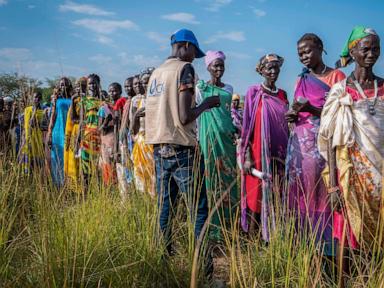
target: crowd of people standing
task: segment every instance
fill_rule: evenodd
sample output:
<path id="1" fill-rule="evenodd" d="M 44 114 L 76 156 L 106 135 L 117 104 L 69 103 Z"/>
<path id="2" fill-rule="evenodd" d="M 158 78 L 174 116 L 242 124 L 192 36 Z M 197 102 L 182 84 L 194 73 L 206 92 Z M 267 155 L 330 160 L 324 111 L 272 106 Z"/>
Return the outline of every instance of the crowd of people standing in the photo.
<path id="1" fill-rule="evenodd" d="M 172 254 L 172 235 L 170 222 L 180 193 L 186 195 L 190 202 L 196 238 L 201 234 L 209 212 L 214 211 L 209 227 L 209 238 L 220 243 L 223 231 L 233 219 L 236 207 L 240 207 L 241 227 L 249 234 L 260 233 L 264 241 L 268 243 L 275 225 L 276 197 L 285 202 L 288 209 L 296 215 L 298 231 L 308 229 L 315 232 L 319 250 L 324 256 L 335 257 L 337 245 L 354 249 L 382 244 L 377 234 L 380 215 L 382 211 L 384 136 L 384 80 L 373 73 L 373 68 L 380 55 L 380 38 L 373 29 L 360 26 L 353 29 L 335 69 L 323 62 L 324 43 L 313 33 L 304 34 L 297 42 L 298 57 L 304 68 L 297 79 L 292 105 L 288 101 L 287 92 L 275 86 L 284 62 L 283 57 L 272 53 L 262 56 L 256 66 L 256 72 L 262 76 L 263 82 L 249 87 L 243 103 L 230 84 L 221 81 L 225 71 L 225 54 L 221 51 L 202 51 L 194 34 L 183 28 L 171 36 L 172 55 L 157 68 L 149 68 L 123 82 L 126 97 L 122 97 L 122 86 L 118 83 L 109 84 L 108 93 L 102 93 L 99 76 L 94 74 L 78 79 L 73 88 L 68 78 L 62 77 L 53 93 L 51 105 L 43 106 L 41 93 L 34 93 L 31 105 L 15 115 L 10 116 L 9 99 L 1 100 L 1 129 L 4 147 L 15 150 L 25 174 L 33 173 L 34 169 L 47 168 L 55 185 L 89 193 L 88 188 L 92 176 L 97 176 L 106 185 L 118 185 L 124 198 L 132 187 L 158 199 L 160 229 L 167 244 L 168 253 Z M 198 79 L 192 64 L 195 58 L 203 58 L 211 78 L 207 80 Z M 350 75 L 346 76 L 340 69 L 352 63 L 356 66 Z M 8 141 L 11 129 L 16 140 Z"/>

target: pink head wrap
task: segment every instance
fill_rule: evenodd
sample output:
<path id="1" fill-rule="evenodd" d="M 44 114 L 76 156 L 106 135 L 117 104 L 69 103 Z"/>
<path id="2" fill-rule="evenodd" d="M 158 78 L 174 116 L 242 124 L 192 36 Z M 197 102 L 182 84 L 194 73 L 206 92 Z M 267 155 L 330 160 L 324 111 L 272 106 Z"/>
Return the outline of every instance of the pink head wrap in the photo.
<path id="1" fill-rule="evenodd" d="M 225 61 L 226 57 L 224 53 L 221 51 L 212 51 L 210 50 L 206 52 L 205 61 L 206 67 L 208 67 L 214 60 L 219 59 L 223 59 L 221 60 Z"/>

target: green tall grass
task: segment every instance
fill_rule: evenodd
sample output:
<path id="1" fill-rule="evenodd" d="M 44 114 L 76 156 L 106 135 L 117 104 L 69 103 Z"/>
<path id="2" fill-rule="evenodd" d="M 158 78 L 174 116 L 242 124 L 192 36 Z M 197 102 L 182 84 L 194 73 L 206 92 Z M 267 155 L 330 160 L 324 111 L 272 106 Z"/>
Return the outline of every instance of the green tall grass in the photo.
<path id="1" fill-rule="evenodd" d="M 195 243 L 193 235 L 193 225 L 190 224 L 187 201 L 181 200 L 173 226 L 176 256 L 166 257 L 165 248 L 158 230 L 158 217 L 156 199 L 133 190 L 124 203 L 115 187 L 105 187 L 96 181 L 92 181 L 86 199 L 67 188 L 55 189 L 44 171 L 35 171 L 32 178 L 24 176 L 15 162 L 3 157 L 0 161 L 0 287 L 190 287 L 193 264 Z M 216 256 L 214 278 L 224 280 L 230 287 L 338 287 L 337 278 L 331 271 L 332 263 L 321 256 L 311 231 L 302 237 L 297 237 L 295 229 L 295 219 L 281 213 L 276 215 L 276 227 L 268 244 L 262 242 L 258 234 L 250 236 L 241 232 L 238 224 L 239 210 L 229 229 L 225 231 L 221 248 L 225 252 Z M 384 265 L 381 249 L 373 253 L 357 252 L 351 256 L 353 262 L 351 276 L 347 281 L 347 287 L 384 287 Z M 212 287 L 213 283 L 204 278 L 203 266 L 208 240 L 204 239 L 196 273 L 198 287 Z M 275 207 L 283 204 L 276 202 Z"/>

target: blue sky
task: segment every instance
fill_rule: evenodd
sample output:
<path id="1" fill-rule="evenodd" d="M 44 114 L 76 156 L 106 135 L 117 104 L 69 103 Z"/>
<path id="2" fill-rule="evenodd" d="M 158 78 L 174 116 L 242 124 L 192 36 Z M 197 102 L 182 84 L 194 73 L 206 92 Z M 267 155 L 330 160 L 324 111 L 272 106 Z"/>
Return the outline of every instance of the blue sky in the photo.
<path id="1" fill-rule="evenodd" d="M 243 95 L 249 86 L 261 80 L 254 70 L 257 60 L 266 53 L 274 52 L 285 58 L 278 85 L 286 90 L 291 97 L 296 76 L 302 70 L 296 54 L 296 41 L 303 33 L 310 32 L 318 34 L 323 40 L 328 54 L 325 58 L 327 64 L 333 66 L 352 28 L 356 25 L 365 25 L 373 28 L 384 38 L 384 1 L 380 0 L 357 1 L 353 0 L 193 0 L 186 1 L 176 0 L 139 1 L 135 0 L 85 1 L 47 0 L 0 0 L 0 72 L 19 72 L 41 79 L 60 75 L 81 76 L 97 72 L 102 78 L 103 87 L 114 81 L 122 82 L 126 77 L 137 73 L 146 67 L 159 65 L 170 53 L 169 36 L 179 28 L 188 28 L 194 31 L 203 50 L 222 50 L 227 54 L 226 71 L 223 80 L 233 85 L 235 90 Z M 201 79 L 208 79 L 203 60 L 196 60 L 194 64 Z M 375 72 L 384 77 L 384 55 L 376 65 Z"/>

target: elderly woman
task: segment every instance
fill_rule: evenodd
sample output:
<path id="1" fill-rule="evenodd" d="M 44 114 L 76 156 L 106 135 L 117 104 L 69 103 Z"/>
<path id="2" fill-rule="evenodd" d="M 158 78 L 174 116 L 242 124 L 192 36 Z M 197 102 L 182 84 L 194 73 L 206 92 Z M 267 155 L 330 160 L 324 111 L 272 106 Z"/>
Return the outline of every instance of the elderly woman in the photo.
<path id="1" fill-rule="evenodd" d="M 130 127 L 131 133 L 134 143 L 132 154 L 132 158 L 134 167 L 135 182 L 136 188 L 140 191 L 148 193 L 152 196 L 155 196 L 155 168 L 153 152 L 153 146 L 145 144 L 145 112 L 146 90 L 149 79 L 153 71 L 152 68 L 144 71 L 133 79 L 133 88 L 136 94 L 132 99 L 130 114 Z"/>
<path id="2" fill-rule="evenodd" d="M 296 84 L 292 109 L 286 116 L 287 120 L 293 125 L 288 147 L 287 165 L 288 191 L 288 204 L 291 211 L 298 219 L 300 227 L 298 231 L 304 235 L 308 233 L 314 233 L 319 250 L 326 256 L 334 256 L 335 252 L 332 237 L 331 209 L 327 197 L 327 191 L 321 175 L 326 163 L 318 151 L 317 144 L 318 131 L 320 123 L 320 116 L 328 91 L 335 84 L 346 77 L 341 71 L 329 68 L 323 61 L 322 55 L 324 51 L 323 41 L 316 35 L 310 33 L 302 36 L 297 43 L 297 50 L 300 61 L 305 67 Z"/>
<path id="3" fill-rule="evenodd" d="M 280 182 L 279 178 L 284 174 L 284 162 L 288 139 L 288 127 L 284 118 L 288 105 L 287 95 L 285 91 L 277 88 L 276 84 L 280 71 L 284 59 L 276 54 L 267 54 L 260 59 L 255 70 L 265 79 L 262 83 L 251 86 L 246 94 L 243 121 L 241 150 L 242 172 L 241 202 L 242 206 L 242 226 L 245 231 L 254 232 L 257 226 L 261 221 L 261 226 L 262 238 L 268 242 L 270 232 L 268 228 L 274 226 L 274 220 L 271 214 L 273 197 L 272 192 L 272 179 L 271 175 L 275 176 L 273 181 Z"/>
<path id="4" fill-rule="evenodd" d="M 65 139 L 65 131 L 68 112 L 71 104 L 72 88 L 71 81 L 66 77 L 62 77 L 59 82 L 57 93 L 55 93 L 51 113 L 47 137 L 48 144 L 51 148 L 51 167 L 50 165 L 51 174 L 54 184 L 59 187 L 64 185 L 64 161 Z"/>
<path id="5" fill-rule="evenodd" d="M 342 205 L 335 205 L 334 230 L 334 235 L 341 243 L 353 248 L 365 248 L 372 249 L 374 245 L 383 246 L 382 239 L 378 233 L 378 227 L 382 205 L 384 141 L 383 125 L 384 121 L 384 80 L 373 73 L 373 68 L 380 55 L 380 42 L 375 30 L 359 26 L 354 28 L 341 55 L 340 65 L 345 66 L 355 61 L 355 69 L 346 79 L 334 85 L 329 94 L 323 110 L 318 142 L 320 153 L 329 163 L 329 193 L 331 200 L 340 198 Z"/>
<path id="6" fill-rule="evenodd" d="M 230 188 L 229 195 L 225 197 L 223 203 L 217 207 L 218 211 L 213 216 L 209 235 L 211 239 L 217 241 L 222 239 L 221 228 L 229 228 L 232 209 L 237 203 L 237 193 L 236 152 L 235 137 L 236 129 L 232 122 L 231 111 L 231 105 L 233 89 L 231 85 L 223 83 L 221 80 L 225 70 L 225 56 L 223 52 L 219 51 L 206 51 L 205 63 L 211 79 L 206 82 L 202 80 L 198 81 L 196 93 L 198 102 L 202 102 L 207 98 L 216 95 L 220 97 L 220 107 L 207 111 L 200 116 L 199 121 L 199 142 L 204 157 L 205 169 L 205 182 L 210 201 L 210 205 L 211 209 L 215 209 L 216 203 L 225 191 Z"/>

